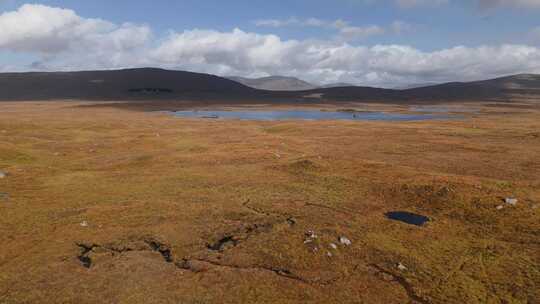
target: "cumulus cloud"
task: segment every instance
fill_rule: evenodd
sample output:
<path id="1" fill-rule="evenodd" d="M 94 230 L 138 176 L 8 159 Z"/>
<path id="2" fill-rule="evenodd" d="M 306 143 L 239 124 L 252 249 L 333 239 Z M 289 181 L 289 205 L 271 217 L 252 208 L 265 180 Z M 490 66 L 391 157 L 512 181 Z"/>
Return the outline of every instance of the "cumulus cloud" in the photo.
<path id="1" fill-rule="evenodd" d="M 316 83 L 347 82 L 364 85 L 392 87 L 412 83 L 474 80 L 524 72 L 540 73 L 540 48 L 524 45 L 483 46 L 471 48 L 462 46 L 427 52 L 409 46 L 399 45 L 386 45 L 364 46 L 336 39 L 328 40 L 305 40 L 283 39 L 276 35 L 248 32 L 238 29 L 223 31 L 197 29 L 170 33 L 165 37 L 152 38 L 152 33 L 149 27 L 131 24 L 118 25 L 104 20 L 83 18 L 70 10 L 34 5 L 0 15 L 0 52 L 23 52 L 38 56 L 39 60 L 26 66 L 27 70 L 107 69 L 111 68 L 151 66 L 204 72 L 221 75 L 259 76 L 276 75 L 287 75 L 299 77 Z M 359 30 L 342 21 L 324 22 L 316 19 L 308 21 L 315 26 L 328 26 L 352 35 L 371 35 L 362 31 L 381 31 L 375 27 Z M 405 25 L 396 23 L 392 27 L 404 29 Z M 0 70 L 15 70 L 11 67 L 0 66 Z"/>
<path id="2" fill-rule="evenodd" d="M 236 74 L 248 76 L 281 74 L 297 76 L 314 82 L 331 82 L 342 81 L 373 85 L 386 85 L 428 81 L 472 80 L 522 72 L 540 72 L 540 49 L 522 45 L 487 46 L 474 48 L 469 48 L 461 46 L 432 52 L 424 52 L 409 46 L 394 45 L 356 46 L 345 43 L 337 43 L 318 41 L 310 41 L 282 40 L 274 35 L 264 35 L 249 33 L 236 29 L 231 32 L 206 31 L 196 30 L 171 35 L 153 54 L 153 60 L 167 66 L 190 68 L 196 67 L 224 74 Z"/>
<path id="3" fill-rule="evenodd" d="M 396 21 L 387 27 L 375 25 L 355 26 L 351 25 L 349 22 L 339 19 L 333 21 L 329 21 L 315 18 L 300 19 L 293 17 L 286 19 L 270 19 L 258 20 L 253 23 L 260 27 L 286 27 L 293 26 L 316 27 L 331 29 L 338 31 L 335 37 L 340 41 L 351 41 L 368 38 L 369 37 L 384 34 L 388 32 L 396 33 L 400 34 L 412 30 L 412 26 L 406 22 L 400 21 Z"/>
<path id="4" fill-rule="evenodd" d="M 17 11 L 7 12 L 0 15 L 0 48 L 12 51 L 39 52 L 45 54 L 55 54 L 76 49 L 88 51 L 97 51 L 105 48 L 115 51 L 122 51 L 139 47 L 145 44 L 150 37 L 152 31 L 146 26 L 140 26 L 129 23 L 118 25 L 99 19 L 86 19 L 79 16 L 72 10 L 58 8 L 41 5 L 33 5 L 27 4 L 20 7 Z"/>

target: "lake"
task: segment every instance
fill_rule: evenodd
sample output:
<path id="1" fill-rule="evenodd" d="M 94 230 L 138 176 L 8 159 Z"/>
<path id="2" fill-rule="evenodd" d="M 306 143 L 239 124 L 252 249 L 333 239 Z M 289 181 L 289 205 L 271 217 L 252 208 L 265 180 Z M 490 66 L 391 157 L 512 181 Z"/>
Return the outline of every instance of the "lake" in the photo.
<path id="1" fill-rule="evenodd" d="M 283 120 L 348 120 L 371 121 L 416 121 L 438 119 L 449 119 L 450 117 L 446 115 L 424 114 L 407 114 L 379 112 L 361 112 L 339 111 L 294 110 L 259 111 L 251 110 L 233 110 L 229 111 L 219 110 L 190 110 L 188 111 L 181 111 L 171 112 L 174 116 L 185 118 L 227 119 L 252 120 L 270 121 Z"/>

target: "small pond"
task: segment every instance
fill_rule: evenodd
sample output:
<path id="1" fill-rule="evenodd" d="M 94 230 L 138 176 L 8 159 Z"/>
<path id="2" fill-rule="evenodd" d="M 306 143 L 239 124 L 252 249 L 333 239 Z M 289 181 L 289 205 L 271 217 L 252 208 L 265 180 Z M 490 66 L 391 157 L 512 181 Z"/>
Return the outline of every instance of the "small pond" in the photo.
<path id="1" fill-rule="evenodd" d="M 422 226 L 426 224 L 426 223 L 430 221 L 430 218 L 425 216 L 409 212 L 401 211 L 395 211 L 393 212 L 389 212 L 384 215 L 388 218 L 388 219 L 400 221 L 411 225 Z"/>
<path id="2" fill-rule="evenodd" d="M 174 116 L 185 118 L 229 119 L 252 120 L 272 121 L 279 120 L 355 120 L 378 121 L 416 121 L 438 119 L 451 119 L 446 115 L 422 114 L 406 114 L 396 113 L 374 112 L 323 111 L 309 110 L 280 110 L 272 111 L 238 110 L 230 111 L 218 110 L 214 111 L 208 110 L 190 110 L 188 111 L 181 111 L 171 112 Z"/>

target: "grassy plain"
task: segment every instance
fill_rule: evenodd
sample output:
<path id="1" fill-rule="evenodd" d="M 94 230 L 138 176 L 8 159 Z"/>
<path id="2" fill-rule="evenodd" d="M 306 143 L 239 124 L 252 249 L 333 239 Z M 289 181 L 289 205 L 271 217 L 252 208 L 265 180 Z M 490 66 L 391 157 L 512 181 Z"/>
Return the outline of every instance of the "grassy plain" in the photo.
<path id="1" fill-rule="evenodd" d="M 478 112 L 461 114 L 465 119 L 414 122 L 280 121 L 276 122 L 180 119 L 165 115 L 115 107 L 83 107 L 81 103 L 48 102 L 44 103 L 0 103 L 0 170 L 9 173 L 0 183 L 0 303 L 468 303 L 540 303 L 540 106 L 478 106 Z M 385 218 L 385 212 L 398 210 L 420 213 L 432 219 L 425 227 L 417 227 Z M 305 245 L 306 232 L 312 229 L 319 238 Z M 503 199 L 514 195 L 519 201 L 515 207 L 503 203 Z M 366 106 L 406 112 L 406 107 Z M 339 244 L 338 237 L 345 236 L 353 242 L 350 246 Z M 400 262 L 407 269 L 397 269 Z"/>

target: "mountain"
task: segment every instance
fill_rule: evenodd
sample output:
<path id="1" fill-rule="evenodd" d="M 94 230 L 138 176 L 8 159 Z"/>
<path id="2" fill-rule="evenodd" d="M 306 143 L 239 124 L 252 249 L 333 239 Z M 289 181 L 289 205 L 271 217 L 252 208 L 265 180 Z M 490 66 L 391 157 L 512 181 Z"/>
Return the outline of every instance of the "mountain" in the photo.
<path id="1" fill-rule="evenodd" d="M 525 74 L 503 77 L 489 80 L 470 82 L 456 82 L 424 87 L 401 90 L 354 86 L 310 89 L 301 91 L 279 91 L 259 90 L 225 78 L 206 74 L 149 68 L 100 71 L 66 72 L 0 73 L 0 101 L 43 100 L 138 101 L 176 101 L 197 100 L 213 102 L 225 101 L 229 103 L 238 102 L 270 102 L 274 103 L 313 102 L 314 98 L 319 102 L 377 102 L 408 103 L 419 102 L 505 100 L 514 95 L 531 95 L 537 99 L 540 95 L 540 75 Z M 279 77 L 278 83 L 284 78 Z"/>
<path id="2" fill-rule="evenodd" d="M 379 101 L 400 102 L 404 103 L 411 102 L 428 101 L 432 102 L 447 101 L 504 100 L 509 97 L 517 95 L 529 95 L 540 96 L 540 75 L 528 74 L 521 74 L 488 80 L 469 82 L 455 82 L 416 88 L 402 90 L 374 88 L 368 87 L 346 87 L 314 90 L 312 93 L 322 94 L 323 98 L 327 100 L 338 101 L 358 101 L 362 102 L 375 101 Z"/>
<path id="3" fill-rule="evenodd" d="M 424 83 L 416 83 L 404 85 L 401 85 L 393 87 L 393 89 L 400 90 L 404 90 L 418 88 L 437 85 L 440 83 L 432 82 L 426 82 Z"/>
<path id="4" fill-rule="evenodd" d="M 312 90 L 318 87 L 307 82 L 294 77 L 274 76 L 253 79 L 240 77 L 231 76 L 233 77 L 226 77 L 229 79 L 237 82 L 249 87 L 261 90 L 278 91 L 299 91 Z"/>
<path id="5" fill-rule="evenodd" d="M 321 88 L 328 88 L 345 87 L 354 87 L 355 85 L 348 83 L 338 82 L 340 83 L 334 83 L 326 84 L 319 87 Z"/>
<path id="6" fill-rule="evenodd" d="M 13 100 L 43 100 L 66 99 L 95 100 L 128 100 L 169 99 L 193 97 L 225 97 L 232 97 L 256 97 L 262 95 L 259 91 L 245 86 L 233 81 L 212 75 L 180 71 L 174 71 L 150 68 L 133 69 L 100 71 L 62 72 L 1 73 L 0 74 L 0 100 L 8 101 Z"/>

